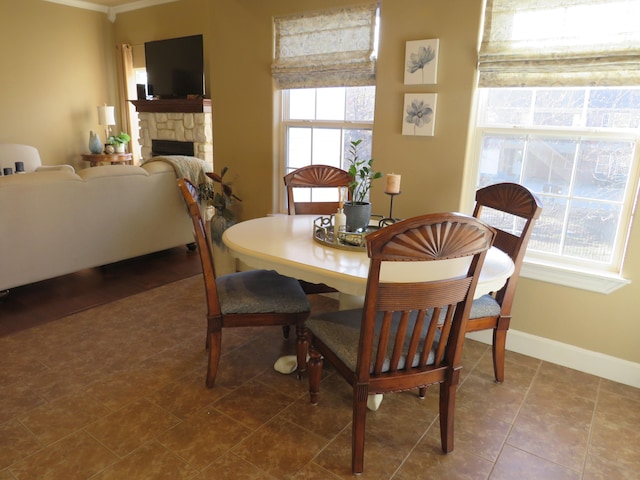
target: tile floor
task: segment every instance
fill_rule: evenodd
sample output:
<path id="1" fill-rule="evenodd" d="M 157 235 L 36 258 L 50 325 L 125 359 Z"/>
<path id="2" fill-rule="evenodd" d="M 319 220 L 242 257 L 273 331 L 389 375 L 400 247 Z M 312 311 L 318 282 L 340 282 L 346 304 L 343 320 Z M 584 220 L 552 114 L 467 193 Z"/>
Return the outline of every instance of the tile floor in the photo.
<path id="1" fill-rule="evenodd" d="M 328 480 L 350 477 L 350 439 L 351 393 L 345 382 L 326 367 L 318 406 L 309 405 L 306 382 L 274 371 L 271 366 L 279 354 L 293 352 L 293 342 L 283 340 L 280 328 L 225 330 L 220 370 L 215 389 L 205 390 L 204 307 L 201 278 L 196 276 L 76 313 L 70 316 L 0 337 L 0 480 L 143 479 L 257 479 Z M 640 479 L 640 390 L 516 354 L 508 354 L 505 384 L 493 383 L 489 346 L 469 340 L 465 345 L 463 381 L 458 391 L 454 453 L 441 454 L 437 418 L 437 388 L 431 388 L 426 399 L 421 401 L 411 392 L 387 395 L 379 411 L 368 413 L 364 478 L 405 480 L 426 479 Z M 331 301 L 315 298 L 316 311 L 334 307 Z"/>

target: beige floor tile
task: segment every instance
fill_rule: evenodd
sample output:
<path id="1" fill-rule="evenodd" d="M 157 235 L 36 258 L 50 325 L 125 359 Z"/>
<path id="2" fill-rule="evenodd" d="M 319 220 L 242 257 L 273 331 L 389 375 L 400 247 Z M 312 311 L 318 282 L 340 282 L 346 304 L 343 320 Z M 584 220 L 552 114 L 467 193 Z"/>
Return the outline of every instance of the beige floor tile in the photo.
<path id="1" fill-rule="evenodd" d="M 229 453 L 221 457 L 212 464 L 199 475 L 196 480 L 236 480 L 240 479 L 245 480 L 274 480 L 277 478 L 264 471 L 252 464 L 233 454 Z"/>
<path id="2" fill-rule="evenodd" d="M 563 466 L 549 462 L 536 456 L 509 446 L 506 446 L 502 452 L 490 477 L 490 480 L 511 480 L 515 479 L 524 480 L 580 480 L 580 473 L 569 469 Z"/>
<path id="3" fill-rule="evenodd" d="M 179 419 L 160 408 L 143 399 L 134 402 L 86 427 L 87 432 L 122 458 L 147 442 L 152 440 L 172 427 L 179 423 Z"/>
<path id="4" fill-rule="evenodd" d="M 32 433 L 16 420 L 10 420 L 0 425 L 0 470 L 34 453 L 42 447 Z"/>

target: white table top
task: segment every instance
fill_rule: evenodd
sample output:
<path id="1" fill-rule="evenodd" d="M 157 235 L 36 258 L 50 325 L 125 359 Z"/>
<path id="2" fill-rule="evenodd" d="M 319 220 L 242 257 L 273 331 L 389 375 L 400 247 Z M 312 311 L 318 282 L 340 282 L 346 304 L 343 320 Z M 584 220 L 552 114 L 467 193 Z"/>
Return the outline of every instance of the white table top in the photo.
<path id="1" fill-rule="evenodd" d="M 346 294 L 360 296 L 365 295 L 369 264 L 369 259 L 366 252 L 340 249 L 321 244 L 313 239 L 313 222 L 317 215 L 275 215 L 241 222 L 227 229 L 223 235 L 223 241 L 231 255 L 253 268 L 273 269 L 284 275 L 315 283 L 324 283 Z M 476 290 L 476 298 L 490 292 L 500 289 L 513 272 L 514 266 L 509 256 L 493 246 L 488 253 L 483 266 Z M 452 273 L 452 267 L 458 272 L 464 272 L 465 264 L 445 261 L 441 262 L 419 262 L 428 265 L 429 277 L 438 278 Z M 407 263 L 399 262 L 405 264 L 393 271 L 387 271 L 385 278 L 401 281 L 412 281 L 405 270 Z M 442 267 L 436 265 L 447 263 Z"/>

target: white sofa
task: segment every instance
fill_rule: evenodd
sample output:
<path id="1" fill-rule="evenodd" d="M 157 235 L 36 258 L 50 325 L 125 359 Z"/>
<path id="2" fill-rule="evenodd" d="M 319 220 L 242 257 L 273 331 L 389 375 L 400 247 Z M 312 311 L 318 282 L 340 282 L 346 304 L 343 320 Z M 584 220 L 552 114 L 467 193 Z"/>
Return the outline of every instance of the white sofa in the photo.
<path id="1" fill-rule="evenodd" d="M 185 246 L 194 242 L 191 221 L 177 186 L 176 176 L 172 167 L 164 162 L 151 162 L 143 166 L 111 165 L 85 169 L 75 172 L 71 166 L 41 167 L 31 158 L 26 173 L 0 177 L 0 290 L 6 289 L 178 246 Z M 0 165 L 6 163 L 0 154 Z M 7 150 L 0 147 L 0 153 Z"/>

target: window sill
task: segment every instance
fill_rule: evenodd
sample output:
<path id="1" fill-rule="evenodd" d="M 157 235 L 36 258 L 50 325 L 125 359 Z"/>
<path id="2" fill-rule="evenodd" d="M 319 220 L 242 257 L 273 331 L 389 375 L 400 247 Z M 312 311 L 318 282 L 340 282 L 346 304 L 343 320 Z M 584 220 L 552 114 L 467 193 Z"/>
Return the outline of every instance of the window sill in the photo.
<path id="1" fill-rule="evenodd" d="M 631 283 L 631 281 L 615 274 L 598 271 L 594 271 L 573 269 L 525 260 L 522 266 L 520 276 L 526 278 L 542 281 L 604 294 L 609 294 Z"/>

